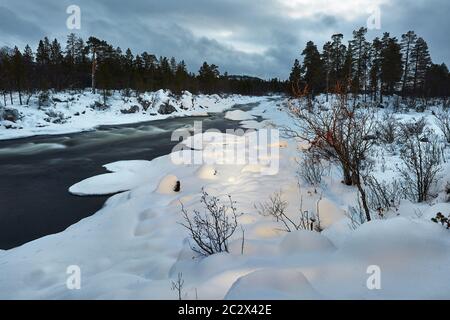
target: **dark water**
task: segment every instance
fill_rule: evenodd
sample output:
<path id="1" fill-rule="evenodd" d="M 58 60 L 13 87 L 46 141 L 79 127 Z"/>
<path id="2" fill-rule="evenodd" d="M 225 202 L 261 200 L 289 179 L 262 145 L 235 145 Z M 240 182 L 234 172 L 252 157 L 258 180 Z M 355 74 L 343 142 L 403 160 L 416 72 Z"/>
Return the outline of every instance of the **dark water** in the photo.
<path id="1" fill-rule="evenodd" d="M 222 130 L 238 128 L 239 122 L 224 119 L 221 113 L 206 117 L 176 118 L 129 125 L 99 127 L 96 131 L 56 136 L 40 136 L 15 140 L 0 141 L 0 249 L 10 249 L 44 236 L 62 231 L 71 225 L 93 214 L 101 208 L 107 197 L 79 197 L 68 194 L 68 187 L 82 180 L 106 172 L 101 165 L 122 160 L 149 160 L 170 153 L 176 142 L 171 141 L 172 130 L 184 127 L 192 127 L 195 121 L 203 121 L 203 130 L 213 128 Z M 243 106 L 239 109 L 248 110 L 251 106 Z"/>

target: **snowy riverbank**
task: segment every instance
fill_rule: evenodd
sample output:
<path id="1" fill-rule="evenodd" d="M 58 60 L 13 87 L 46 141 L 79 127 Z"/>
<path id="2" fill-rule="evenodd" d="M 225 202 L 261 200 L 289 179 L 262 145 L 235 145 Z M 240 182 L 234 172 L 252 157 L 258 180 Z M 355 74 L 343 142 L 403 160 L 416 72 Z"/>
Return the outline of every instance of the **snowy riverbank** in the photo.
<path id="1" fill-rule="evenodd" d="M 0 140 L 20 138 L 37 135 L 64 134 L 91 130 L 98 126 L 105 125 L 117 125 L 165 119 L 169 117 L 194 116 L 204 116 L 208 113 L 221 112 L 230 108 L 237 104 L 245 104 L 260 101 L 265 98 L 234 95 L 221 96 L 217 95 L 193 95 L 186 91 L 180 96 L 174 96 L 169 91 L 163 90 L 142 94 L 138 97 L 133 96 L 127 97 L 120 92 L 116 91 L 108 98 L 106 107 L 102 105 L 102 94 L 93 94 L 87 90 L 80 93 L 50 93 L 47 99 L 40 99 L 38 94 L 31 97 L 29 104 L 20 106 L 8 104 L 4 107 L 0 107 Z M 13 98 L 15 102 L 19 100 L 16 93 Z"/>
<path id="2" fill-rule="evenodd" d="M 280 146 L 278 174 L 262 175 L 264 164 L 174 164 L 172 154 L 149 161 L 124 161 L 105 165 L 109 173 L 88 179 L 71 187 L 71 192 L 81 195 L 120 193 L 111 197 L 102 210 L 59 234 L 46 237 L 12 250 L 0 252 L 0 299 L 176 299 L 177 295 L 171 288 L 171 283 L 181 272 L 185 281 L 183 299 L 351 299 L 448 299 L 450 295 L 450 235 L 448 230 L 429 220 L 439 212 L 449 213 L 450 205 L 439 198 L 429 204 L 415 204 L 403 200 L 396 212 L 384 219 L 369 222 L 354 230 L 347 215 L 350 206 L 356 206 L 356 189 L 342 185 L 339 169 L 331 166 L 317 192 L 306 184 L 297 185 L 298 155 L 304 144 L 293 140 L 282 140 Z M 242 234 L 238 231 L 230 241 L 230 254 L 218 254 L 204 258 L 195 258 L 188 242 L 188 232 L 182 227 L 181 202 L 190 213 L 195 209 L 203 211 L 199 200 L 202 187 L 208 192 L 222 199 L 232 196 L 240 213 L 239 223 L 245 231 L 245 245 L 242 253 Z M 297 231 L 290 233 L 280 231 L 281 225 L 270 217 L 260 216 L 254 206 L 280 190 L 288 203 L 287 212 L 292 217 L 297 217 L 301 198 L 302 210 L 319 211 L 323 232 Z M 290 124 L 290 119 L 279 107 L 283 101 L 266 100 L 250 112 L 229 113 L 229 117 L 239 118 L 246 127 L 262 128 Z M 399 157 L 386 151 L 383 164 L 379 163 L 373 170 L 389 179 L 395 179 L 395 167 Z M 67 266 L 78 265 L 81 271 L 81 290 L 67 290 Z M 381 290 L 369 290 L 366 284 L 374 265 L 381 271 Z M 217 156 L 213 151 L 202 154 L 213 163 Z M 203 150 L 214 144 L 210 137 L 204 139 Z M 255 115 L 268 119 L 261 123 L 251 120 Z M 181 181 L 181 192 L 174 192 L 176 181 Z M 184 150 L 175 155 L 200 152 Z M 238 138 L 235 143 L 238 149 L 243 145 Z M 450 167 L 446 163 L 443 173 L 447 173 Z M 440 191 L 445 181 L 440 179 Z"/>

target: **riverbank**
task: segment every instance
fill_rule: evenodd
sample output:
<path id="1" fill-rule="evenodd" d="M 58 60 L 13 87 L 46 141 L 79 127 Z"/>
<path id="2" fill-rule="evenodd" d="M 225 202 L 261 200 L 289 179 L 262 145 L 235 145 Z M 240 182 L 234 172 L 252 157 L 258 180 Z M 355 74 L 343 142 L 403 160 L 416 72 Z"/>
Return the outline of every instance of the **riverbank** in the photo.
<path id="1" fill-rule="evenodd" d="M 239 121 L 225 119 L 225 113 L 215 113 L 205 117 L 180 117 L 169 119 L 114 126 L 100 126 L 97 130 L 70 134 L 40 136 L 0 141 L 0 249 L 10 249 L 42 237 L 59 232 L 100 210 L 108 197 L 94 196 L 83 198 L 70 195 L 68 191 L 70 186 L 84 179 L 104 173 L 103 165 L 120 160 L 150 160 L 170 153 L 177 142 L 171 141 L 171 135 L 174 130 L 182 128 L 192 128 L 195 121 L 202 121 L 204 131 L 213 128 L 223 131 L 240 127 Z M 240 105 L 239 110 L 252 109 L 252 105 Z"/>
<path id="2" fill-rule="evenodd" d="M 0 140 L 14 139 L 39 135 L 53 135 L 73 133 L 92 130 L 102 125 L 110 125 L 129 124 L 142 122 L 162 120 L 175 117 L 198 116 L 205 116 L 209 113 L 221 112 L 235 105 L 253 103 L 264 100 L 264 97 L 258 97 L 235 95 L 196 95 L 186 92 L 178 96 L 167 90 L 162 90 L 135 95 L 126 96 L 122 92 L 113 91 L 104 105 L 102 94 L 94 94 L 88 90 L 80 92 L 41 93 L 31 96 L 28 105 L 21 106 L 8 104 L 0 109 Z M 17 102 L 18 98 L 16 93 L 13 97 L 13 101 Z"/>
<path id="3" fill-rule="evenodd" d="M 248 145 L 243 141 L 264 130 L 237 135 L 230 143 L 220 132 L 191 136 L 181 143 L 189 148 L 166 153 L 149 161 L 132 151 L 140 148 L 128 140 L 109 140 L 101 147 L 91 149 L 110 155 L 121 147 L 130 147 L 116 157 L 118 161 L 101 163 L 101 173 L 79 181 L 66 189 L 76 194 L 91 196 L 120 192 L 110 196 L 100 210 L 58 234 L 50 235 L 11 250 L 0 252 L 0 299 L 177 299 L 179 295 L 170 288 L 182 273 L 184 299 L 447 299 L 450 295 L 450 240 L 447 228 L 431 221 L 437 212 L 449 213 L 450 206 L 444 193 L 450 167 L 449 161 L 442 165 L 443 173 L 435 189 L 440 194 L 429 203 L 417 203 L 404 199 L 382 216 L 373 216 L 373 220 L 359 225 L 352 212 L 358 214 L 358 189 L 343 184 L 340 168 L 333 162 L 326 164 L 319 184 L 313 185 L 297 175 L 305 163 L 302 159 L 309 144 L 304 140 L 283 138 L 276 144 L 264 139 L 257 145 Z M 187 230 L 180 224 L 184 222 L 181 203 L 189 216 L 207 211 L 202 203 L 202 189 L 225 205 L 231 196 L 238 213 L 238 228 L 229 240 L 228 251 L 202 257 L 192 250 L 194 243 Z M 246 112 L 229 112 L 216 118 L 219 125 L 227 122 L 226 118 L 240 119 L 239 126 L 252 127 L 259 129 L 295 125 L 283 106 L 284 101 L 268 99 Z M 220 146 L 231 146 L 249 151 L 262 150 L 275 145 L 280 150 L 273 158 L 279 165 L 276 174 L 269 174 L 266 153 L 260 163 L 218 162 Z M 387 180 L 398 179 L 398 145 L 379 143 L 369 156 L 374 163 L 371 173 Z M 283 203 L 281 207 L 295 225 L 305 221 L 322 232 L 312 232 L 309 225 L 297 228 L 284 219 L 291 232 L 287 232 L 281 220 L 267 214 L 262 207 L 268 207 L 278 193 Z M 81 271 L 81 290 L 69 290 L 66 285 L 67 269 L 72 266 Z M 173 159 L 191 159 L 191 155 L 204 157 L 204 163 L 178 163 Z M 413 119 L 418 114 L 396 113 L 400 120 Z M 431 124 L 433 115 L 430 110 L 423 114 Z M 130 138 L 135 135 L 127 129 L 120 134 Z M 143 139 L 142 152 L 149 152 Z M 231 148 L 223 155 L 234 155 Z M 448 160 L 450 155 L 447 148 L 444 155 Z M 387 111 L 379 109 L 380 117 Z M 203 118 L 203 128 L 209 118 Z"/>

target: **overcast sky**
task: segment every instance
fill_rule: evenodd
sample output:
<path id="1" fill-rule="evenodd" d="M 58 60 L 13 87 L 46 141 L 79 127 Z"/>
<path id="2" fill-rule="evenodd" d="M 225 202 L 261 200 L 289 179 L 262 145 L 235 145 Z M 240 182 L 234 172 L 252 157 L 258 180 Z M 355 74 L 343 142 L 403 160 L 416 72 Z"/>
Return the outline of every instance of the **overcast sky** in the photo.
<path id="1" fill-rule="evenodd" d="M 68 16 L 66 10 L 69 5 L 78 5 L 81 10 L 81 29 L 75 32 L 84 38 L 93 35 L 106 40 L 115 46 L 132 49 L 133 53 L 147 51 L 157 55 L 172 56 L 186 61 L 190 70 L 195 72 L 204 60 L 219 65 L 221 72 L 227 71 L 231 74 L 249 74 L 265 78 L 274 77 L 287 78 L 293 59 L 299 56 L 307 40 L 312 40 L 321 48 L 323 44 L 333 33 L 342 32 L 348 41 L 353 30 L 365 26 L 374 6 L 381 8 L 381 30 L 369 30 L 368 36 L 370 40 L 386 31 L 398 37 L 406 31 L 413 30 L 428 42 L 434 63 L 449 62 L 450 0 L 444 0 L 0 0 L 0 46 L 24 46 L 27 42 L 35 49 L 38 40 L 45 35 L 65 42 L 66 34 L 72 32 L 65 27 Z"/>

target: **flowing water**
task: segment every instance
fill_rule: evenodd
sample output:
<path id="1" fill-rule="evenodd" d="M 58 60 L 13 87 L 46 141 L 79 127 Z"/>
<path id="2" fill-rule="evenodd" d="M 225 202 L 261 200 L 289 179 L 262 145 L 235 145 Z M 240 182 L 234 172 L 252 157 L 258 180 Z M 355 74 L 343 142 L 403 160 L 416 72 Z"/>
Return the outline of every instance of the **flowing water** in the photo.
<path id="1" fill-rule="evenodd" d="M 214 128 L 222 131 L 239 128 L 239 122 L 224 119 L 224 114 L 215 114 L 205 117 L 175 118 L 138 124 L 101 127 L 94 131 L 54 136 L 39 136 L 14 140 L 0 141 L 0 249 L 10 249 L 47 235 L 60 232 L 80 220 L 93 214 L 101 208 L 107 197 L 79 197 L 69 194 L 68 187 L 82 180 L 106 172 L 102 165 L 121 160 L 150 160 L 169 153 L 177 142 L 171 141 L 171 135 L 174 130 L 185 127 L 192 128 L 195 121 L 203 121 L 203 130 Z M 252 105 L 240 106 L 240 110 L 250 110 Z"/>

